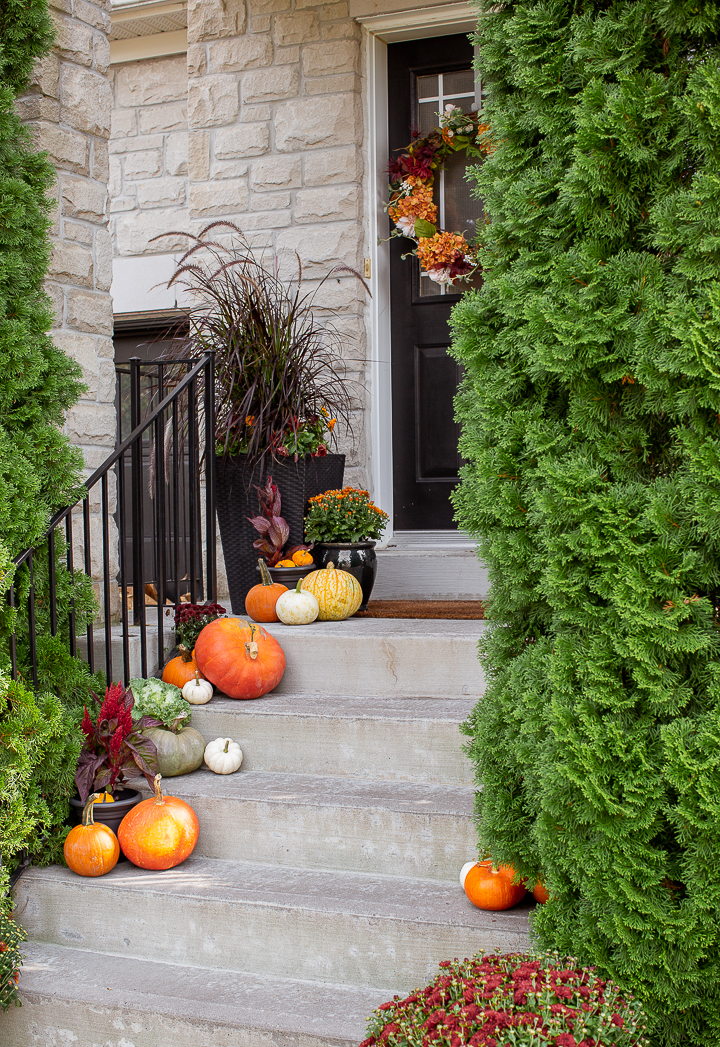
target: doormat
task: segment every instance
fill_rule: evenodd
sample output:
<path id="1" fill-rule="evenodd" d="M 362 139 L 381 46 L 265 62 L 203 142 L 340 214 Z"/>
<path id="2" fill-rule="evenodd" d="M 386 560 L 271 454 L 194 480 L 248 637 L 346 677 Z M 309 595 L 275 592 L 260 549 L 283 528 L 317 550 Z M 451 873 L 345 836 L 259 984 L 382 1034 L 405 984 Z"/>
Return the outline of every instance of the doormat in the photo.
<path id="1" fill-rule="evenodd" d="M 483 601 L 418 601 L 370 600 L 367 610 L 356 613 L 353 617 L 362 618 L 434 619 L 449 620 L 481 620 L 485 618 Z"/>

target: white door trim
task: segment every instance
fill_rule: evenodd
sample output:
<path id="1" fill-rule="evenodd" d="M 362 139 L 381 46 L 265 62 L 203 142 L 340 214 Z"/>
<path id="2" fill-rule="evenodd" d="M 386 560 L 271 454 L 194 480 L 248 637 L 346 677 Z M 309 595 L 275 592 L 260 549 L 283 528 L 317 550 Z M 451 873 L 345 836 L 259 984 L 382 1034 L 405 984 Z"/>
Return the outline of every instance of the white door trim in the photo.
<path id="1" fill-rule="evenodd" d="M 384 210 L 388 198 L 387 167 L 389 152 L 388 117 L 387 43 L 407 39 L 416 39 L 472 31 L 478 21 L 472 4 L 463 2 L 385 15 L 375 15 L 356 19 L 363 25 L 366 89 L 365 109 L 366 129 L 364 195 L 365 211 L 368 221 L 368 250 L 371 263 L 371 285 L 373 296 L 369 306 L 368 331 L 370 412 L 369 443 L 369 463 L 372 491 L 375 502 L 390 515 L 390 521 L 382 545 L 393 542 L 393 508 L 390 294 L 390 260 L 389 243 L 377 241 L 388 236 L 388 220 Z"/>

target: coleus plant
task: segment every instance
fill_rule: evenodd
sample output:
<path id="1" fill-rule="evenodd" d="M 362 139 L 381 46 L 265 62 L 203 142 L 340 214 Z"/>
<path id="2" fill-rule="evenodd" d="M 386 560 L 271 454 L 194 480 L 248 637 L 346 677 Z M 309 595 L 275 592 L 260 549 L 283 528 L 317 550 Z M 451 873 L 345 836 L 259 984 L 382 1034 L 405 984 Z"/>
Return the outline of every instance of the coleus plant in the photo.
<path id="1" fill-rule="evenodd" d="M 311 550 L 312 544 L 297 544 L 286 550 L 285 547 L 290 533 L 288 524 L 281 515 L 281 494 L 269 475 L 264 488 L 256 485 L 261 515 L 247 519 L 259 533 L 261 537 L 253 543 L 253 547 L 262 555 L 269 567 L 274 567 L 280 560 L 291 558 L 294 553 L 300 550 Z"/>
<path id="2" fill-rule="evenodd" d="M 79 757 L 75 780 L 80 799 L 84 803 L 92 791 L 105 791 L 112 794 L 117 787 L 141 773 L 152 787 L 157 769 L 157 750 L 155 744 L 141 733 L 144 728 L 157 725 L 159 721 L 149 717 L 143 717 L 136 724 L 132 718 L 134 698 L 131 690 L 127 691 L 118 683 L 107 688 L 102 704 L 96 695 L 91 695 L 100 706 L 95 724 L 85 706 L 81 727 L 86 739 Z"/>

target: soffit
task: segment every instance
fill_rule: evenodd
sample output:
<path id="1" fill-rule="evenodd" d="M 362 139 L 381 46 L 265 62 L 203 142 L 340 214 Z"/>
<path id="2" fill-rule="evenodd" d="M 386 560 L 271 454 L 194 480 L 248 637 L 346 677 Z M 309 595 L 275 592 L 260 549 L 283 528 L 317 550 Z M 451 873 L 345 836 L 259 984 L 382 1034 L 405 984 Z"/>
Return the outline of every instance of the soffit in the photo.
<path id="1" fill-rule="evenodd" d="M 135 2 L 114 4 L 111 13 L 111 30 L 109 36 L 111 41 L 122 40 L 162 33 L 176 32 L 187 28 L 187 3 L 183 0 L 135 0 Z"/>
<path id="2" fill-rule="evenodd" d="M 383 42 L 390 43 L 406 40 L 474 31 L 477 26 L 478 15 L 475 6 L 468 2 L 434 3 L 418 6 L 417 2 L 410 8 L 399 9 L 401 1 L 395 0 L 353 0 L 350 13 L 370 32 Z"/>

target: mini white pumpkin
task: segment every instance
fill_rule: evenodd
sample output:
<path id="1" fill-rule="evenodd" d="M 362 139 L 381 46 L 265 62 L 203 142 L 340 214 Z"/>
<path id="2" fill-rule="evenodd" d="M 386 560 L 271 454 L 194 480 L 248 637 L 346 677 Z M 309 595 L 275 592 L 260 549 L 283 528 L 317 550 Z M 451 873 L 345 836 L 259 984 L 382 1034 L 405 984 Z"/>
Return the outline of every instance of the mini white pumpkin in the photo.
<path id="1" fill-rule="evenodd" d="M 219 774 L 229 774 L 238 770 L 242 764 L 243 754 L 239 744 L 228 738 L 217 738 L 206 745 L 204 757 L 205 762 L 211 770 Z"/>
<path id="2" fill-rule="evenodd" d="M 213 696 L 213 685 L 207 680 L 199 678 L 199 673 L 196 671 L 194 679 L 187 682 L 182 689 L 182 695 L 190 704 L 197 705 L 207 704 Z"/>
<path id="3" fill-rule="evenodd" d="M 469 861 L 464 864 L 460 872 L 459 879 L 460 884 L 464 890 L 465 880 L 471 868 L 473 868 L 477 863 L 476 859 L 472 861 Z"/>
<path id="4" fill-rule="evenodd" d="M 319 612 L 318 600 L 312 593 L 302 590 L 303 577 L 298 582 L 295 590 L 289 590 L 281 594 L 277 601 L 275 609 L 277 615 L 281 622 L 288 625 L 299 625 L 310 624 L 318 618 Z"/>

